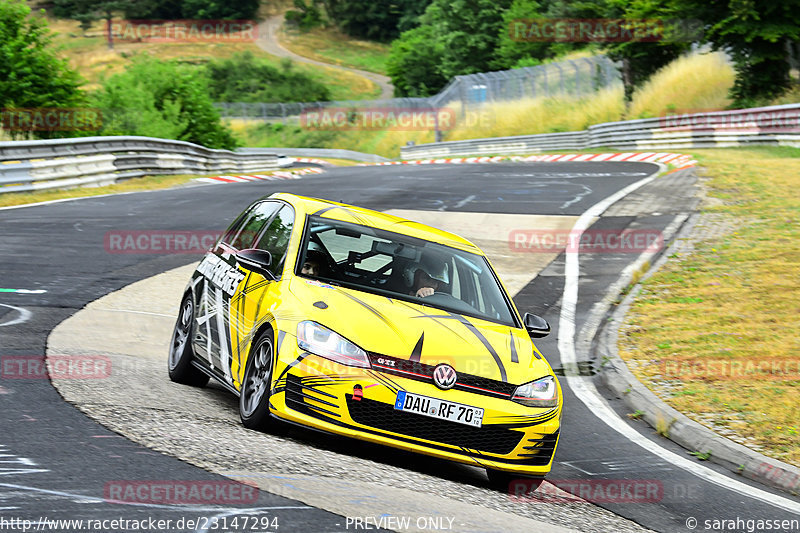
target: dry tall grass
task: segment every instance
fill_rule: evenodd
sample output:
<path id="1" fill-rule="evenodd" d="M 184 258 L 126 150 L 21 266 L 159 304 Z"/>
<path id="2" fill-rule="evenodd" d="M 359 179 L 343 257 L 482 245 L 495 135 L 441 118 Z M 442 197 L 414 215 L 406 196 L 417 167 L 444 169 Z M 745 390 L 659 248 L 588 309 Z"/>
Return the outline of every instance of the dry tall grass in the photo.
<path id="1" fill-rule="evenodd" d="M 679 58 L 658 71 L 639 89 L 635 92 L 627 114 L 630 119 L 654 117 L 676 112 L 683 112 L 725 109 L 731 102 L 727 92 L 733 86 L 735 75 L 734 71 L 721 52 L 688 55 Z"/>
<path id="2" fill-rule="evenodd" d="M 620 86 L 604 89 L 592 95 L 577 97 L 532 98 L 510 102 L 492 103 L 470 108 L 465 118 L 453 129 L 445 134 L 446 140 L 459 140 L 477 138 L 584 130 L 590 125 L 632 118 L 660 116 L 677 111 L 722 109 L 731 104 L 727 94 L 734 81 L 734 72 L 721 53 L 691 54 L 678 59 L 657 72 L 649 81 L 636 92 L 627 112 L 623 100 L 623 92 Z M 451 104 L 461 114 L 460 104 Z"/>
<path id="3" fill-rule="evenodd" d="M 447 140 L 458 140 L 476 138 L 558 132 L 578 131 L 598 123 L 620 120 L 624 113 L 623 91 L 621 86 L 601 90 L 595 94 L 581 98 L 571 97 L 540 98 L 488 104 L 468 110 L 464 119 L 459 121 L 455 128 L 445 134 Z M 450 106 L 460 113 L 462 109 L 455 104 Z"/>

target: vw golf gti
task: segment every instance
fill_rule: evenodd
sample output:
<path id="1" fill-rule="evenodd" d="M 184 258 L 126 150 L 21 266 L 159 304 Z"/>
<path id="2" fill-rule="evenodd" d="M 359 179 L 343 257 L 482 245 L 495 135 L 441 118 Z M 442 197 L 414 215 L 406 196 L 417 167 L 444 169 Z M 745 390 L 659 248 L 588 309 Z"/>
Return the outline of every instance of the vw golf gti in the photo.
<path id="1" fill-rule="evenodd" d="M 264 429 L 279 419 L 338 434 L 485 468 L 492 483 L 502 487 L 518 475 L 540 480 L 550 471 L 559 436 L 563 394 L 552 369 L 531 340 L 549 333 L 547 321 L 532 314 L 520 315 L 482 250 L 461 237 L 412 221 L 357 207 L 278 192 L 253 204 L 240 215 L 198 265 L 184 293 L 168 356 L 169 377 L 175 382 L 202 387 L 211 376 L 239 397 L 240 419 L 247 428 Z"/>

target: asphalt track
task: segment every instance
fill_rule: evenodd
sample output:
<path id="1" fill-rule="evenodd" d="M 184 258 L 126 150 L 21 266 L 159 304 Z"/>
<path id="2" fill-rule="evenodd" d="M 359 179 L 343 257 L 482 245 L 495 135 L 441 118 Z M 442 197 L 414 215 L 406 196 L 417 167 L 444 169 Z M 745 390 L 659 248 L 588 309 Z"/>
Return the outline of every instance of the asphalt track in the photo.
<path id="1" fill-rule="evenodd" d="M 654 165 L 635 163 L 506 164 L 463 166 L 363 167 L 330 170 L 324 175 L 295 181 L 194 187 L 90 199 L 0 211 L 0 288 L 44 290 L 44 294 L 0 293 L 0 356 L 44 355 L 47 335 L 57 324 L 93 300 L 129 284 L 199 258 L 185 255 L 110 255 L 103 246 L 105 233 L 114 230 L 219 230 L 256 197 L 280 190 L 339 200 L 379 210 L 399 209 L 577 216 L 603 198 L 657 170 Z M 0 470 L 0 517 L 40 518 L 153 517 L 168 519 L 213 516 L 230 508 L 223 506 L 208 508 L 121 506 L 104 502 L 104 485 L 111 480 L 162 479 L 167 471 L 171 479 L 223 479 L 218 476 L 144 448 L 106 430 L 63 402 L 46 379 L 1 379 L 0 430 L 3 460 Z M 598 503 L 602 506 L 657 531 L 688 531 L 687 518 L 697 518 L 701 531 L 705 520 L 798 518 L 787 511 L 709 483 L 628 441 L 603 423 L 565 388 L 566 408 L 561 440 L 551 479 L 564 488 L 575 480 L 604 478 L 659 481 L 665 489 L 659 501 L 648 503 Z M 655 192 L 640 191 L 640 204 L 609 211 L 592 229 L 632 227 L 663 229 L 677 215 L 693 207 L 681 190 L 657 191 L 660 178 L 650 186 Z M 564 256 L 558 257 L 514 298 L 519 308 L 544 315 L 554 327 L 553 335 L 537 343 L 554 367 L 561 366 L 556 342 L 563 282 Z M 576 327 L 580 331 L 593 307 L 636 254 L 599 254 L 582 259 Z M 261 492 L 254 513 L 278 517 L 288 530 L 342 531 L 342 517 L 289 499 Z M 629 422 L 634 429 L 666 449 L 685 455 L 686 451 L 657 436 L 641 423 Z M 606 397 L 622 416 L 626 413 L 616 398 Z M 430 464 L 433 474 L 447 465 Z M 596 367 L 598 362 L 586 361 L 585 368 Z"/>

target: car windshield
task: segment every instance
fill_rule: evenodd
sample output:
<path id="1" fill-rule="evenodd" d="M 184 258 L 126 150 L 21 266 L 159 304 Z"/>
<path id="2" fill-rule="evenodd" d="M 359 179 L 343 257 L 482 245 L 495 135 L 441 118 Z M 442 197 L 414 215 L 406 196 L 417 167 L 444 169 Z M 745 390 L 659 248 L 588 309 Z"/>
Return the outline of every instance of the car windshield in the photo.
<path id="1" fill-rule="evenodd" d="M 295 274 L 326 281 L 339 285 L 438 308 L 450 312 L 475 317 L 516 327 L 516 320 L 507 298 L 487 260 L 482 256 L 409 236 L 360 225 L 310 216 Z"/>

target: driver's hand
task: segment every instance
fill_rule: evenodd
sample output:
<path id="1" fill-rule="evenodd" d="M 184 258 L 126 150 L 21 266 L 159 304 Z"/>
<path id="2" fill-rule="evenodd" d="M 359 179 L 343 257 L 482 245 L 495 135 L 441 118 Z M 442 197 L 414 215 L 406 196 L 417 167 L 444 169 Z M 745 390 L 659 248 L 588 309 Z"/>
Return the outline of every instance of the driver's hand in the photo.
<path id="1" fill-rule="evenodd" d="M 429 287 L 422 287 L 416 292 L 416 296 L 419 297 L 425 297 L 433 295 L 435 292 L 433 288 Z"/>

